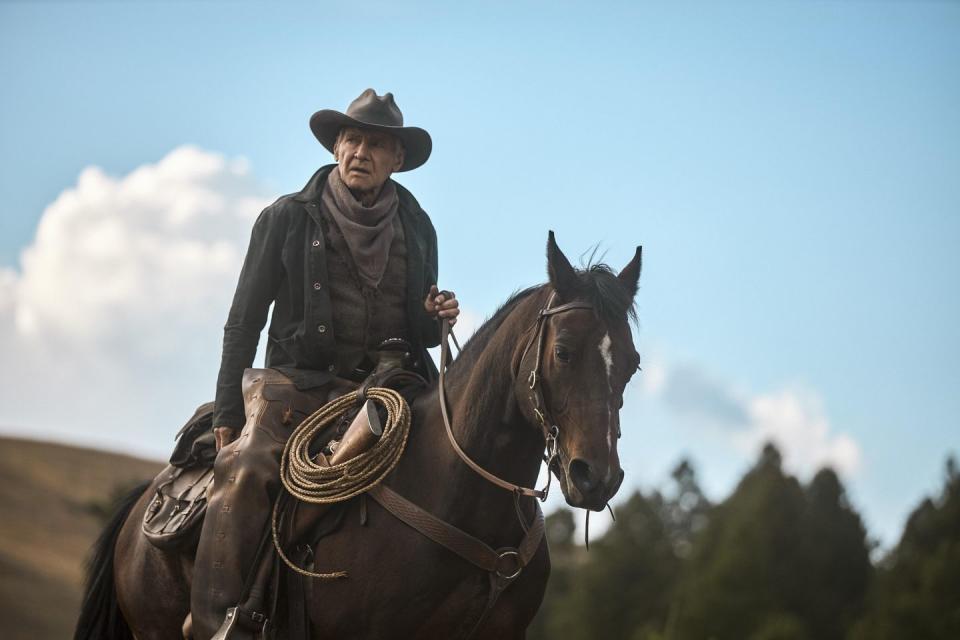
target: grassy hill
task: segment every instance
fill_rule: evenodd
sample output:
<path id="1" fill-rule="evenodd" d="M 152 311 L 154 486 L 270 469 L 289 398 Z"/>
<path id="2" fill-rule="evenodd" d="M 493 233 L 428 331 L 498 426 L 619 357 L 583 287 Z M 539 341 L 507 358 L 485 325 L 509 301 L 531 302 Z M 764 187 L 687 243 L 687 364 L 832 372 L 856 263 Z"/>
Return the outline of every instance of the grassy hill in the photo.
<path id="1" fill-rule="evenodd" d="M 71 638 L 81 599 L 84 561 L 102 526 L 107 505 L 119 492 L 155 475 L 164 464 L 123 455 L 51 443 L 0 437 L 0 629 L 5 640 Z"/>

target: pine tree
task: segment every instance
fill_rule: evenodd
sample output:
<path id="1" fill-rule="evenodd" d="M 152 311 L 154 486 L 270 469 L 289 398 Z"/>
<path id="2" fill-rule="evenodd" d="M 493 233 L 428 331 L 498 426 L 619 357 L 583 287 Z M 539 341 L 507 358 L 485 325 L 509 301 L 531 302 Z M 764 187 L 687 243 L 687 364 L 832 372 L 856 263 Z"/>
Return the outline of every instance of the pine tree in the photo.
<path id="1" fill-rule="evenodd" d="M 710 502 L 705 496 L 697 480 L 694 465 L 688 460 L 683 458 L 671 472 L 672 485 L 665 496 L 661 515 L 676 552 L 680 558 L 685 558 L 689 555 L 694 537 L 706 525 L 709 512 L 712 506 Z"/>
<path id="2" fill-rule="evenodd" d="M 805 490 L 807 506 L 805 515 L 803 545 L 799 551 L 803 560 L 804 571 L 801 575 L 803 598 L 798 604 L 798 614 L 805 622 L 811 636 L 820 640 L 843 640 L 851 626 L 861 614 L 864 600 L 872 572 L 865 528 L 860 517 L 848 503 L 843 486 L 835 472 L 827 468 L 819 471 Z"/>
<path id="3" fill-rule="evenodd" d="M 794 478 L 782 472 L 780 453 L 771 445 L 766 445 L 756 466 L 745 476 L 731 496 L 710 514 L 709 524 L 695 541 L 673 609 L 667 633 L 668 640 L 714 638 L 719 640 L 760 639 L 805 640 L 842 640 L 860 613 L 871 573 L 866 533 L 861 519 L 846 499 L 845 490 L 835 472 L 823 468 L 804 489 Z"/>
<path id="4" fill-rule="evenodd" d="M 646 638 L 663 628 L 673 587 L 679 570 L 679 560 L 674 552 L 672 542 L 661 518 L 662 499 L 657 493 L 648 498 L 636 491 L 617 511 L 617 518 L 605 535 L 591 544 L 586 560 L 569 584 L 569 590 L 558 602 L 547 628 L 548 637 L 574 640 L 600 638 Z"/>
<path id="5" fill-rule="evenodd" d="M 937 500 L 925 499 L 910 515 L 900 542 L 882 562 L 869 598 L 869 610 L 850 637 L 856 640 L 942 640 L 960 638 L 960 478 L 955 460 L 951 457 L 947 460 L 944 489 Z"/>
<path id="6" fill-rule="evenodd" d="M 755 467 L 743 478 L 732 495 L 710 513 L 710 523 L 696 539 L 685 569 L 685 576 L 673 606 L 666 638 L 673 640 L 713 638 L 717 640 L 743 640 L 769 624 L 771 617 L 796 616 L 792 606 L 801 598 L 797 578 L 804 569 L 797 552 L 802 542 L 802 525 L 805 509 L 804 494 L 798 482 L 781 471 L 781 454 L 771 445 L 767 445 Z M 804 637 L 806 631 L 801 624 L 794 635 Z"/>

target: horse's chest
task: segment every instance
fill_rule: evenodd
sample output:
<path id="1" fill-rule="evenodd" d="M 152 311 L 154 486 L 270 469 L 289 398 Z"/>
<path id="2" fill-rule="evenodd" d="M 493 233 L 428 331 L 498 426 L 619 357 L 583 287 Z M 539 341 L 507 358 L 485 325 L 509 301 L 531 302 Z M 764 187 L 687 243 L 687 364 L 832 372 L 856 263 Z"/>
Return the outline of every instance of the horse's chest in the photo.
<path id="1" fill-rule="evenodd" d="M 336 552 L 331 544 L 318 547 L 318 569 L 344 568 L 353 576 L 344 580 L 324 581 L 312 580 L 307 595 L 316 637 L 449 638 L 465 637 L 486 608 L 490 594 L 489 575 L 402 525 L 384 527 L 388 531 L 376 532 L 372 526 L 359 528 L 342 537 L 352 541 L 349 551 L 342 547 Z M 498 598 L 496 606 L 498 620 L 517 620 L 514 624 L 525 627 L 539 606 L 546 580 L 546 574 L 535 560 L 522 576 Z M 348 564 L 335 564 L 333 556 L 338 556 Z M 328 547 L 330 560 L 324 561 L 324 550 Z"/>

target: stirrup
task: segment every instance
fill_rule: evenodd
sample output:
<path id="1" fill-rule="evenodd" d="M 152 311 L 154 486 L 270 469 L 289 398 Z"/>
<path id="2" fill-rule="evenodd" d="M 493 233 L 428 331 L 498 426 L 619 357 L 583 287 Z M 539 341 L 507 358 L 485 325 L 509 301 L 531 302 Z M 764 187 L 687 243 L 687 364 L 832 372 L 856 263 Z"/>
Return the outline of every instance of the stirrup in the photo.
<path id="1" fill-rule="evenodd" d="M 228 609 L 223 623 L 210 640 L 265 640 L 270 632 L 269 620 L 262 613 L 245 614 L 236 606 Z"/>

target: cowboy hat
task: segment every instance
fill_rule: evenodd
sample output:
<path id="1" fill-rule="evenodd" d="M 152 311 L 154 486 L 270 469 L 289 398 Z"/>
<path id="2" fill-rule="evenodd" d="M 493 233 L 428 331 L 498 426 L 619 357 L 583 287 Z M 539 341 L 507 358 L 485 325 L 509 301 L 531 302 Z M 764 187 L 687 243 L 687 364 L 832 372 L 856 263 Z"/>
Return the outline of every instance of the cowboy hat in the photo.
<path id="1" fill-rule="evenodd" d="M 404 161 L 399 171 L 407 171 L 423 165 L 429 157 L 432 149 L 432 141 L 427 131 L 417 127 L 403 127 L 403 115 L 394 101 L 392 92 L 379 97 L 373 89 L 367 89 L 349 105 L 345 113 L 327 109 L 318 111 L 310 117 L 310 126 L 313 133 L 322 145 L 332 153 L 339 131 L 344 127 L 353 127 L 385 131 L 397 137 L 403 143 L 405 152 Z"/>

